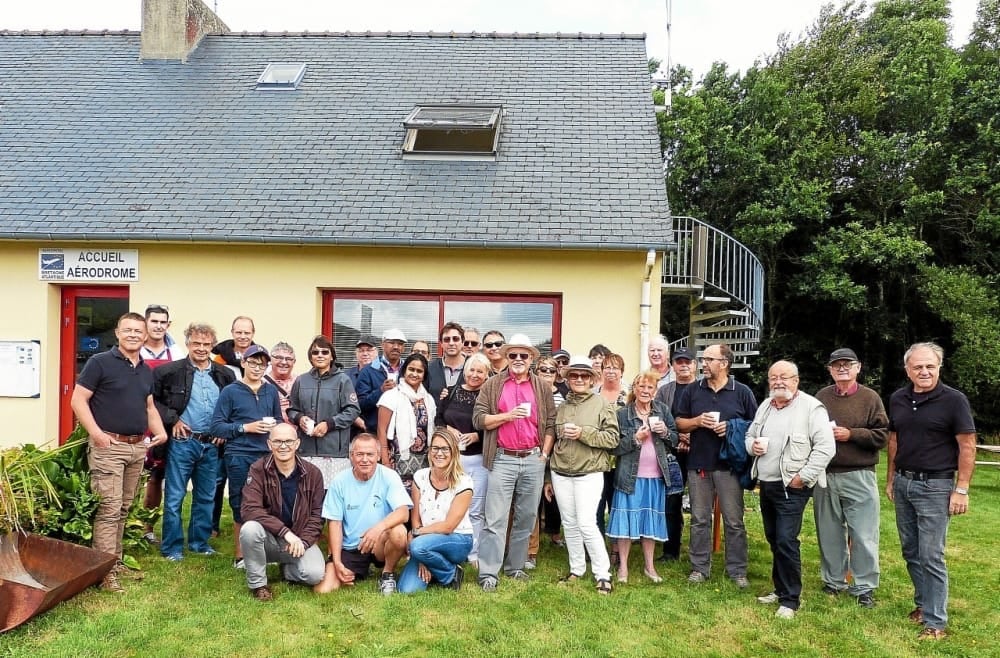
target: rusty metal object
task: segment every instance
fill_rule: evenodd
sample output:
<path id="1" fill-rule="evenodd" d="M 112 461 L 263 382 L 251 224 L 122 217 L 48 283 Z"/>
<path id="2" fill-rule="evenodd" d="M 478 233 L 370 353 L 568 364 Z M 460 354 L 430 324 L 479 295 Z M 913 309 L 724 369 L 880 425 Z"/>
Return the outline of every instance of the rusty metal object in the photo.
<path id="1" fill-rule="evenodd" d="M 102 580 L 117 561 L 115 556 L 71 543 L 42 536 L 17 532 L 0 536 L 0 633 L 7 631 L 46 611 Z"/>

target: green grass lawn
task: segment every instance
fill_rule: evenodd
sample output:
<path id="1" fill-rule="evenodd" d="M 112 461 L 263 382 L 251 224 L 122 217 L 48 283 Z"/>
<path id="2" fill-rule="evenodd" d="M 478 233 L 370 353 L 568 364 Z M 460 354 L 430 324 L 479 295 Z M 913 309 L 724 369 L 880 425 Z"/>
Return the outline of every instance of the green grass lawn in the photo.
<path id="1" fill-rule="evenodd" d="M 242 573 L 231 569 L 231 529 L 214 543 L 222 554 L 213 557 L 189 556 L 176 565 L 151 554 L 138 557 L 148 576 L 141 582 L 124 581 L 125 595 L 108 594 L 92 589 L 21 627 L 0 636 L 0 656 L 116 657 L 239 656 L 605 656 L 1000 656 L 1000 571 L 996 539 L 1000 521 L 1000 468 L 979 468 L 973 482 L 970 514 L 952 520 L 947 553 L 951 582 L 949 639 L 930 645 L 916 642 L 917 628 L 905 619 L 912 606 L 912 590 L 900 556 L 892 506 L 883 498 L 881 551 L 882 579 L 875 610 L 861 610 L 850 597 L 829 598 L 820 592 L 817 549 L 810 505 L 803 532 L 804 589 L 802 609 L 794 621 L 773 618 L 774 607 L 757 604 L 755 596 L 769 591 L 770 558 L 758 510 L 746 510 L 750 545 L 750 591 L 738 591 L 723 574 L 719 555 L 709 583 L 689 586 L 685 560 L 660 568 L 664 583 L 655 586 L 642 576 L 639 548 L 633 549 L 631 583 L 617 586 L 611 597 L 598 597 L 590 580 L 561 586 L 557 581 L 567 568 L 565 551 L 543 540 L 538 568 L 528 584 L 502 580 L 498 594 L 484 595 L 476 586 L 472 569 L 462 592 L 437 589 L 419 595 L 379 597 L 372 581 L 325 596 L 315 596 L 307 588 L 272 582 L 277 599 L 264 605 L 249 598 Z"/>

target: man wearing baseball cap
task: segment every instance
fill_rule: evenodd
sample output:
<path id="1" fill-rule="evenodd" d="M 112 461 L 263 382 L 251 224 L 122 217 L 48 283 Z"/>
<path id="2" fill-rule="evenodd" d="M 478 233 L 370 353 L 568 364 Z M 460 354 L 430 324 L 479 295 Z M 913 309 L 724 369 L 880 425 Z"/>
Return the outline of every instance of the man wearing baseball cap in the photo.
<path id="1" fill-rule="evenodd" d="M 876 481 L 875 466 L 879 461 L 879 453 L 886 446 L 888 437 L 888 417 L 878 393 L 858 383 L 861 364 L 856 353 L 848 348 L 840 348 L 830 354 L 827 365 L 833 384 L 816 393 L 816 398 L 826 406 L 833 428 L 836 452 L 827 467 L 827 487 L 814 490 L 814 512 L 821 563 L 821 574 L 824 592 L 833 596 L 847 591 L 862 608 L 874 608 L 874 591 L 879 585 L 879 549 L 880 495 Z M 847 583 L 848 569 L 853 578 L 853 583 Z"/>
<path id="2" fill-rule="evenodd" d="M 554 442 L 555 406 L 550 387 L 530 371 L 531 362 L 540 355 L 526 335 L 516 333 L 501 349 L 508 364 L 507 370 L 487 380 L 480 390 L 473 412 L 473 423 L 476 428 L 485 431 L 483 438 L 483 466 L 489 471 L 484 524 L 480 537 L 479 558 L 479 583 L 484 592 L 496 592 L 501 565 L 508 577 L 526 581 L 530 576 L 523 570 L 528 554 L 528 541 L 536 520 L 544 479 L 545 466 Z M 514 503 L 513 522 L 506 559 L 504 549 L 512 502 Z"/>
<path id="3" fill-rule="evenodd" d="M 399 377 L 402 356 L 406 341 L 404 333 L 400 329 L 391 328 L 383 331 L 382 342 L 382 355 L 360 370 L 355 386 L 361 411 L 361 417 L 365 424 L 366 432 L 377 433 L 378 400 L 384 392 L 394 388 Z"/>
<path id="4" fill-rule="evenodd" d="M 251 464 L 270 452 L 267 442 L 268 434 L 282 417 L 278 388 L 263 379 L 271 356 L 264 347 L 253 343 L 245 350 L 240 361 L 243 371 L 243 379 L 222 389 L 214 411 L 209 434 L 225 440 L 224 461 L 229 484 L 229 502 L 233 514 L 235 550 L 234 567 L 240 569 L 244 566 L 239 538 L 242 521 L 241 512 L 242 492 Z"/>

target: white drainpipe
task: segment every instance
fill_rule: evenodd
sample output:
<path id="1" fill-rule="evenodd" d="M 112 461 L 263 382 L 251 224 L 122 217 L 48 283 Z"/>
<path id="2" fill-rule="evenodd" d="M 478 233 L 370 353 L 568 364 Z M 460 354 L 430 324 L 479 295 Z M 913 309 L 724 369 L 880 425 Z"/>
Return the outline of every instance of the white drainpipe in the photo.
<path id="1" fill-rule="evenodd" d="M 646 268 L 641 290 L 640 317 L 640 353 L 638 363 L 641 363 L 640 372 L 649 369 L 648 354 L 650 310 L 651 306 L 651 278 L 656 256 L 654 249 L 649 249 L 646 255 Z"/>

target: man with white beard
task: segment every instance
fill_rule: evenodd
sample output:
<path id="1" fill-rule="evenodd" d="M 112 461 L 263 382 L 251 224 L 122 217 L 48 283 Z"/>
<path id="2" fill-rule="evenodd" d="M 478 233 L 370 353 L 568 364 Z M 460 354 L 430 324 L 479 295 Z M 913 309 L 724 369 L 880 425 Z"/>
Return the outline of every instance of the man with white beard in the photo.
<path id="1" fill-rule="evenodd" d="M 826 467 L 835 453 L 835 443 L 827 410 L 817 399 L 798 390 L 799 378 L 796 364 L 787 361 L 776 361 L 767 372 L 771 399 L 760 406 L 746 434 L 747 451 L 756 457 L 752 469 L 752 475 L 760 480 L 760 504 L 766 538 L 771 548 L 774 591 L 757 599 L 764 604 L 778 603 L 777 618 L 793 619 L 799 607 L 802 586 L 800 545 L 799 538 L 804 510 L 815 486 L 826 487 Z"/>

